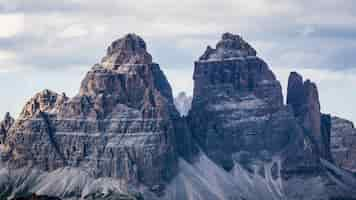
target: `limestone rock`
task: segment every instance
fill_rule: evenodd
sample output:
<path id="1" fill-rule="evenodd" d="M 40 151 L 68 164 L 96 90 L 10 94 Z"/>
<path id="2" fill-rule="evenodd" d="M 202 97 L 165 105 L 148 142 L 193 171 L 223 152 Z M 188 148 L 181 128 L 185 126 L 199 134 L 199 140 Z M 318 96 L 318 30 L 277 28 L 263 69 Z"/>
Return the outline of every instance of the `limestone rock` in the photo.
<path id="1" fill-rule="evenodd" d="M 57 112 L 57 110 L 61 104 L 68 100 L 68 99 L 65 94 L 61 95 L 58 94 L 52 91 L 46 89 L 38 93 L 27 102 L 22 111 L 20 115 L 20 118 L 24 119 L 33 117 L 37 115 L 39 115 L 40 112 L 53 113 Z"/>
<path id="2" fill-rule="evenodd" d="M 3 144 L 7 135 L 7 133 L 13 124 L 14 123 L 14 119 L 9 115 L 11 114 L 7 112 L 4 117 L 3 121 L 0 121 L 0 144 Z"/>
<path id="3" fill-rule="evenodd" d="M 107 54 L 102 60 L 102 65 L 106 68 L 111 69 L 115 69 L 120 66 L 126 64 L 148 64 L 152 63 L 152 58 L 150 54 L 146 50 L 146 45 L 143 39 L 135 34 L 129 34 L 124 37 L 115 41 L 109 46 L 107 50 Z"/>
<path id="4" fill-rule="evenodd" d="M 329 114 L 321 114 L 321 135 L 322 139 L 321 141 L 323 145 L 322 146 L 321 152 L 323 152 L 322 157 L 329 161 L 333 162 L 331 151 L 331 134 L 332 122 L 331 115 Z"/>
<path id="5" fill-rule="evenodd" d="M 259 187 L 259 191 L 252 193 L 263 194 L 259 197 L 243 197 L 243 199 L 332 199 L 336 196 L 341 198 L 350 197 L 354 189 L 355 182 L 349 173 L 343 171 L 326 161 L 329 147 L 330 125 L 330 116 L 321 114 L 318 92 L 315 84 L 310 81 L 303 82 L 302 77 L 294 72 L 290 78 L 287 106 L 283 105 L 283 100 L 280 84 L 265 62 L 246 49 L 238 45 L 233 45 L 229 42 L 235 41 L 224 35 L 216 50 L 208 47 L 206 51 L 195 64 L 194 75 L 194 92 L 192 106 L 188 116 L 188 121 L 193 137 L 202 151 L 212 162 L 206 167 L 199 165 L 196 169 L 209 171 L 207 176 L 213 176 L 212 180 L 207 178 L 206 183 L 213 180 L 222 185 L 227 181 L 221 181 L 226 174 L 238 176 L 239 184 L 233 189 L 227 191 L 222 194 L 218 193 L 216 199 L 229 199 L 223 195 L 239 189 L 240 182 L 245 179 L 241 175 L 246 173 L 246 177 L 251 177 L 250 182 L 260 178 L 262 182 L 255 182 L 251 188 Z M 337 180 L 343 182 L 349 178 L 349 185 L 341 186 L 333 181 Z M 262 191 L 264 181 L 268 182 L 268 187 L 271 193 Z M 221 169 L 225 172 L 216 172 L 216 168 Z M 206 158 L 199 158 L 197 163 L 201 162 Z M 305 188 L 304 184 L 310 185 Z M 235 51 L 241 53 L 230 53 Z M 274 180 L 279 182 L 273 184 Z M 213 167 L 215 164 L 220 167 Z M 248 183 L 244 183 L 245 188 Z"/>
<path id="6" fill-rule="evenodd" d="M 207 48 L 203 55 L 201 56 L 199 60 L 214 60 L 229 59 L 243 57 L 252 56 L 256 56 L 256 52 L 248 43 L 243 40 L 241 36 L 232 34 L 230 33 L 224 33 L 221 40 L 217 43 L 216 48 L 214 49 L 209 46 Z"/>
<path id="7" fill-rule="evenodd" d="M 288 80 L 287 99 L 287 104 L 292 106 L 294 112 L 296 116 L 299 116 L 303 114 L 302 108 L 304 104 L 304 88 L 303 77 L 296 72 L 291 72 Z"/>
<path id="8" fill-rule="evenodd" d="M 330 126 L 331 122 L 330 118 L 326 115 L 322 115 L 320 111 L 320 106 L 318 90 L 316 84 L 309 80 L 303 81 L 303 77 L 296 72 L 292 72 L 289 77 L 288 83 L 287 100 L 287 104 L 293 108 L 294 114 L 299 121 L 307 135 L 309 136 L 313 144 L 315 153 L 320 154 L 320 156 L 328 160 L 332 159 L 331 157 L 329 149 L 330 141 L 329 142 L 330 135 Z"/>
<path id="9" fill-rule="evenodd" d="M 82 168 L 97 177 L 111 177 L 121 179 L 125 182 L 132 184 L 143 184 L 149 187 L 165 183 L 176 173 L 178 152 L 175 143 L 177 127 L 174 122 L 179 119 L 179 115 L 174 105 L 171 88 L 165 76 L 156 63 L 152 63 L 151 55 L 146 50 L 146 44 L 138 35 L 129 34 L 124 37 L 112 43 L 108 49 L 107 55 L 101 64 L 95 65 L 87 74 L 82 82 L 79 94 L 71 98 L 46 90 L 37 94 L 27 103 L 5 142 L 8 147 L 7 156 L 9 163 L 15 168 L 30 166 L 49 171 L 65 166 Z M 178 133 L 184 136 L 184 132 Z"/>
<path id="10" fill-rule="evenodd" d="M 291 135 L 289 130 L 295 125 L 293 116 L 287 108 L 283 107 L 283 100 L 281 86 L 273 73 L 262 59 L 258 58 L 250 45 L 243 41 L 240 36 L 229 34 L 224 34 L 218 43 L 216 52 L 205 52 L 199 61 L 195 62 L 194 79 L 194 93 L 191 112 L 188 117 L 192 132 L 198 143 L 210 158 L 228 170 L 234 166 L 235 154 L 241 152 L 250 152 L 252 157 L 266 150 L 271 152 L 275 152 L 286 146 Z M 230 52 L 221 57 L 214 55 L 220 52 Z M 283 127 L 278 127 L 282 120 L 287 124 Z M 234 54 L 235 51 L 240 53 Z"/>
<path id="11" fill-rule="evenodd" d="M 332 117 L 331 141 L 331 150 L 333 158 L 336 164 L 343 168 L 351 171 L 356 173 L 356 129 L 351 121 L 336 117 Z"/>

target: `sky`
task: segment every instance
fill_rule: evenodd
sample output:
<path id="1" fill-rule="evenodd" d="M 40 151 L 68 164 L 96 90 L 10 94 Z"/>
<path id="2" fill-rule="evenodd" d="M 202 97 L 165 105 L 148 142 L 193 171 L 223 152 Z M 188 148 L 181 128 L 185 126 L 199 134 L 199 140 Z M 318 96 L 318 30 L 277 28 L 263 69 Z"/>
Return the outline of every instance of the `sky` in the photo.
<path id="1" fill-rule="evenodd" d="M 265 60 L 281 82 L 285 91 L 289 72 L 295 71 L 317 83 L 323 112 L 356 121 L 356 1 L 352 0 L 217 0 L 142 0 L 138 1 L 126 0 L 25 0 L 0 0 L 0 119 L 8 110 L 16 117 L 27 100 L 36 93 L 46 88 L 72 96 L 78 92 L 81 80 L 87 71 L 104 56 L 106 48 L 112 41 L 128 33 L 135 33 L 144 38 L 155 62 L 159 63 L 169 80 L 175 94 L 183 90 L 192 95 L 193 82 L 192 78 L 193 64 L 204 51 L 207 45 L 214 46 L 224 32 L 239 34 L 257 50 L 259 56 Z"/>

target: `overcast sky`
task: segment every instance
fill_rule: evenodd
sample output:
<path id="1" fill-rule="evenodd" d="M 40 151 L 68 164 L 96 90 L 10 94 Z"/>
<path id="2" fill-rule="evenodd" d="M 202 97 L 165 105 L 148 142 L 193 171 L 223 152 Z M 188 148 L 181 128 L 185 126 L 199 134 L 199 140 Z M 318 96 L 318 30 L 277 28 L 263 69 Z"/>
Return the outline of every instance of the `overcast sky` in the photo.
<path id="1" fill-rule="evenodd" d="M 193 62 L 202 54 L 207 45 L 215 45 L 224 31 L 239 34 L 258 50 L 258 55 L 266 61 L 282 82 L 285 91 L 287 77 L 290 71 L 297 71 L 318 84 L 323 111 L 356 121 L 356 1 L 352 0 L 217 0 L 124 0 L 0 0 L 0 91 L 1 95 L 0 119 L 8 110 L 16 116 L 24 104 L 34 93 L 46 88 L 59 92 L 66 92 L 70 97 L 77 93 L 81 79 L 93 64 L 97 63 L 104 54 L 109 43 L 127 33 L 135 32 L 144 38 L 155 61 L 161 65 L 176 93 L 183 90 L 191 94 Z"/>

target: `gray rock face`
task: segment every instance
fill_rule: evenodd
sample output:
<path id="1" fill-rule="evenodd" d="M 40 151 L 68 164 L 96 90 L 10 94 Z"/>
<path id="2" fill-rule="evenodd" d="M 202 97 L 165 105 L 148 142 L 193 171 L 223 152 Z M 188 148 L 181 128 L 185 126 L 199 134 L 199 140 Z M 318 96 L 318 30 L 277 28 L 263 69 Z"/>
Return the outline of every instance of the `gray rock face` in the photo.
<path id="1" fill-rule="evenodd" d="M 189 111 L 191 107 L 192 98 L 191 96 L 187 96 L 185 92 L 180 92 L 177 97 L 174 98 L 174 103 L 177 109 L 182 116 L 187 116 Z"/>
<path id="2" fill-rule="evenodd" d="M 332 156 L 334 160 L 337 165 L 343 168 L 351 171 L 356 173 L 356 130 L 352 122 L 347 120 L 336 117 L 332 117 L 331 141 L 331 148 Z"/>
<path id="3" fill-rule="evenodd" d="M 304 88 L 303 77 L 296 72 L 291 72 L 288 80 L 287 99 L 287 104 L 292 106 L 294 112 L 296 116 L 301 116 L 303 112 L 302 108 L 305 103 L 304 96 Z"/>
<path id="4" fill-rule="evenodd" d="M 0 144 L 3 144 L 5 139 L 7 135 L 8 130 L 9 130 L 14 122 L 14 120 L 10 115 L 10 113 L 6 113 L 4 118 L 3 121 L 0 121 Z"/>
<path id="5" fill-rule="evenodd" d="M 115 177 L 132 184 L 142 183 L 148 186 L 160 185 L 169 180 L 176 173 L 177 153 L 175 142 L 175 127 L 173 122 L 179 119 L 179 115 L 175 108 L 170 86 L 158 64 L 153 63 L 150 55 L 146 51 L 146 45 L 141 38 L 133 34 L 129 34 L 113 43 L 108 49 L 107 54 L 101 63 L 94 66 L 87 74 L 82 82 L 79 94 L 72 98 L 46 90 L 37 94 L 26 104 L 19 118 L 9 132 L 5 142 L 7 157 L 10 164 L 17 168 L 27 166 L 34 166 L 43 170 L 51 171 L 64 166 L 80 167 L 99 177 Z"/>
<path id="6" fill-rule="evenodd" d="M 243 57 L 252 56 L 256 56 L 256 52 L 248 43 L 243 40 L 241 36 L 232 34 L 230 33 L 223 33 L 221 41 L 218 42 L 215 49 L 214 49 L 209 46 L 207 48 L 205 52 L 200 58 L 199 60 L 214 60 L 229 59 Z"/>
<path id="7" fill-rule="evenodd" d="M 152 57 L 146 50 L 146 45 L 143 39 L 135 34 L 129 34 L 122 38 L 115 41 L 108 47 L 107 51 L 107 55 L 103 58 L 101 63 L 105 68 L 112 69 L 116 69 L 120 66 L 124 64 L 148 64 L 152 63 Z"/>
<path id="8" fill-rule="evenodd" d="M 320 112 L 320 107 L 319 96 L 316 84 L 309 80 L 303 81 L 303 77 L 296 72 L 292 72 L 289 77 L 288 84 L 287 104 L 293 108 L 294 114 L 299 121 L 307 135 L 309 136 L 313 144 L 315 153 L 320 154 L 320 156 L 330 161 L 331 157 L 329 149 L 330 141 L 330 116 L 324 115 Z"/>
<path id="9" fill-rule="evenodd" d="M 275 77 L 273 73 L 262 59 L 255 57 L 256 53 L 252 53 L 252 47 L 242 40 L 240 36 L 236 36 L 229 34 L 224 34 L 221 41 L 217 44 L 217 51 L 225 55 L 218 60 L 212 60 L 209 52 L 205 52 L 203 56 L 195 63 L 194 80 L 194 93 L 191 111 L 189 117 L 192 132 L 198 143 L 207 154 L 207 155 L 226 169 L 231 169 L 234 165 L 234 160 L 240 160 L 240 156 L 241 152 L 245 152 L 251 157 L 255 157 L 266 151 L 270 153 L 281 151 L 290 142 L 290 138 L 294 138 L 297 130 L 297 124 L 292 113 L 288 108 L 283 106 L 283 100 L 280 83 Z M 245 54 L 231 54 L 228 52 L 245 52 Z M 225 56 L 230 54 L 230 58 Z"/>
<path id="10" fill-rule="evenodd" d="M 194 93 L 191 111 L 188 116 L 188 120 L 193 136 L 204 153 L 215 163 L 226 171 L 234 174 L 236 169 L 244 168 L 252 177 L 262 177 L 263 181 L 269 182 L 271 190 L 277 193 L 274 197 L 263 196 L 267 199 L 311 199 L 315 198 L 328 199 L 336 195 L 347 196 L 350 190 L 342 190 L 338 185 L 328 186 L 330 179 L 327 174 L 326 168 L 322 162 L 325 149 L 329 147 L 330 125 L 330 116 L 321 114 L 317 88 L 314 83 L 308 81 L 304 83 L 302 77 L 294 72 L 290 80 L 288 95 L 288 105 L 284 107 L 280 83 L 264 61 L 246 49 L 253 49 L 248 45 L 232 45 L 234 38 L 240 43 L 244 43 L 239 36 L 232 37 L 231 34 L 224 34 L 216 50 L 208 49 L 195 64 L 194 76 Z M 312 185 L 319 184 L 307 193 L 302 188 L 303 180 Z M 279 184 L 283 185 L 283 189 L 279 189 L 278 184 L 272 184 L 273 180 L 278 180 Z M 230 52 L 246 52 L 242 54 Z"/>

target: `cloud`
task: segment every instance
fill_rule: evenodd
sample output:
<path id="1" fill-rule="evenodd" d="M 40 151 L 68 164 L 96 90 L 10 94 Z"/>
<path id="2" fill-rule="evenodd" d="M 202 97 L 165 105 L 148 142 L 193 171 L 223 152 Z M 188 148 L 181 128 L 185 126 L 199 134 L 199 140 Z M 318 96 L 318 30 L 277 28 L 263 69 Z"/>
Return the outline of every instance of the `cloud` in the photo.
<path id="1" fill-rule="evenodd" d="M 351 58 L 344 60 L 339 57 L 349 51 L 355 51 L 356 30 L 354 26 L 356 19 L 356 5 L 350 0 L 346 0 L 341 4 L 331 0 L 310 2 L 305 0 L 293 1 L 252 0 L 248 2 L 224 0 L 220 1 L 210 0 L 182 0 L 178 2 L 171 0 L 143 0 L 138 4 L 132 1 L 116 0 L 89 1 L 79 0 L 62 1 L 58 0 L 47 1 L 43 0 L 28 0 L 23 5 L 15 1 L 16 10 L 22 9 L 25 14 L 26 22 L 25 31 L 27 36 L 26 53 L 23 53 L 23 60 L 28 62 L 31 57 L 41 57 L 41 53 L 46 58 L 32 64 L 41 67 L 53 66 L 59 64 L 63 67 L 70 66 L 74 64 L 91 64 L 85 56 L 63 59 L 70 51 L 76 55 L 86 54 L 98 58 L 102 56 L 97 49 L 102 48 L 101 54 L 109 42 L 129 32 L 136 32 L 145 38 L 153 49 L 165 48 L 173 51 L 163 54 L 171 58 L 172 66 L 176 62 L 182 64 L 181 60 L 188 57 L 195 56 L 195 60 L 204 50 L 207 42 L 216 43 L 199 38 L 213 38 L 217 40 L 221 33 L 228 31 L 242 34 L 250 43 L 272 43 L 273 49 L 259 49 L 260 55 L 278 66 L 293 66 L 318 68 L 325 67 L 337 69 L 355 67 L 355 60 Z M 176 56 L 172 54 L 179 52 L 183 57 Z M 332 57 L 337 58 L 330 63 Z M 184 45 L 191 45 L 184 49 Z M 165 58 L 158 58 L 158 60 L 165 60 Z M 81 51 L 77 52 L 83 44 Z M 192 58 L 188 60 L 192 64 Z M 50 64 L 51 60 L 56 64 Z"/>
<path id="2" fill-rule="evenodd" d="M 0 49 L 0 61 L 5 61 L 13 59 L 16 57 L 16 54 L 12 52 L 8 51 L 1 51 Z"/>
<path id="3" fill-rule="evenodd" d="M 61 38 L 69 38 L 82 37 L 88 34 L 88 31 L 84 26 L 80 25 L 76 24 L 78 25 L 72 25 L 68 27 L 58 34 L 58 37 Z"/>
<path id="4" fill-rule="evenodd" d="M 7 40 L 0 39 L 0 50 L 15 50 L 18 58 L 17 62 L 25 66 L 50 67 L 67 67 L 80 64 L 85 65 L 91 65 L 98 60 L 88 59 L 89 56 L 99 60 L 107 45 L 113 40 L 129 32 L 135 32 L 143 36 L 152 49 L 168 49 L 164 52 L 160 50 L 156 60 L 170 60 L 173 66 L 191 66 L 192 62 L 204 51 L 206 44 L 214 45 L 219 36 L 225 31 L 239 33 L 255 46 L 261 56 L 274 66 L 309 68 L 351 69 L 355 66 L 356 62 L 351 52 L 356 52 L 356 3 L 352 0 L 344 0 L 340 3 L 333 0 L 317 0 L 312 2 L 305 0 L 252 0 L 247 2 L 240 0 L 233 1 L 227 0 L 182 0 L 178 2 L 171 0 L 143 0 L 138 3 L 133 1 L 119 0 L 103 0 L 99 1 L 73 0 L 64 1 L 60 0 L 3 0 L 0 4 L 0 17 L 11 16 L 16 19 L 8 20 L 14 29 L 0 29 L 0 35 L 7 35 Z M 22 37 L 18 36 L 18 32 L 23 32 Z M 258 46 L 268 44 L 268 48 Z M 162 54 L 170 59 L 164 58 Z"/>
<path id="5" fill-rule="evenodd" d="M 8 38 L 14 36 L 23 32 L 24 28 L 24 14 L 15 13 L 13 14 L 6 14 L 0 15 L 0 20 L 2 28 L 0 28 L 0 38 Z"/>

